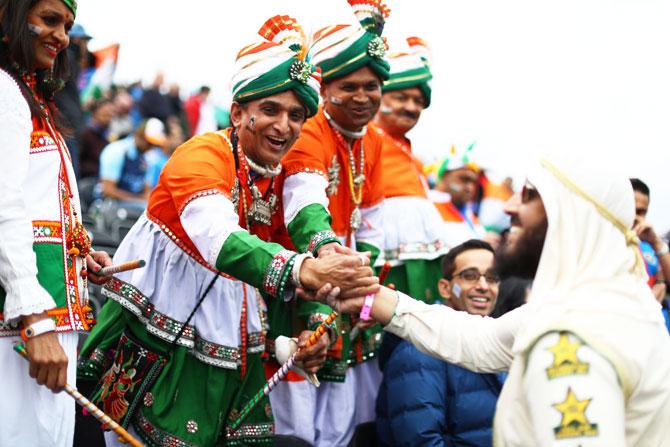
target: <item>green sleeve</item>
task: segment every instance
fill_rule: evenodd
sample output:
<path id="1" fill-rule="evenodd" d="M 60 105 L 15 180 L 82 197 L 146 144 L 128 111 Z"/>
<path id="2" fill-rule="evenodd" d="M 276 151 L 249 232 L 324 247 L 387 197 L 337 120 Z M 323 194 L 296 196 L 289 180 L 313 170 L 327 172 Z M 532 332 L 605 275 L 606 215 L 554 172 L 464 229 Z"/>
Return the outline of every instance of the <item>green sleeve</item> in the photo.
<path id="1" fill-rule="evenodd" d="M 217 257 L 216 264 L 217 269 L 259 289 L 263 291 L 263 283 L 267 270 L 273 259 L 278 253 L 284 249 L 280 244 L 264 242 L 256 236 L 252 235 L 245 231 L 238 231 L 230 234 L 223 246 Z"/>
<path id="2" fill-rule="evenodd" d="M 371 244 L 363 242 L 356 242 L 356 250 L 359 252 L 371 251 L 371 260 L 370 264 L 372 267 L 375 263 L 380 253 L 380 249 L 377 247 Z"/>
<path id="3" fill-rule="evenodd" d="M 293 220 L 289 224 L 287 228 L 293 243 L 301 254 L 307 250 L 314 251 L 320 246 L 326 243 L 335 241 L 339 242 L 332 231 L 330 224 L 332 219 L 327 210 L 321 204 L 311 204 L 300 210 Z M 314 240 L 316 235 L 327 235 L 327 237 Z"/>

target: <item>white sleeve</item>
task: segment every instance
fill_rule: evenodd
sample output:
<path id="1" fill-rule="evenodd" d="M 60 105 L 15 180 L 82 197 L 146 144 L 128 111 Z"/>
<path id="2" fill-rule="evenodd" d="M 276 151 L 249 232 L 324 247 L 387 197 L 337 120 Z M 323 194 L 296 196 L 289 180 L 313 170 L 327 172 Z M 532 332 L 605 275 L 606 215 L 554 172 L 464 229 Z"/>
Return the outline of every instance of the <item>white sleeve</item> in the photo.
<path id="1" fill-rule="evenodd" d="M 472 315 L 454 310 L 444 305 L 430 305 L 413 299 L 399 292 L 399 299 L 395 314 L 385 330 L 409 341 L 421 351 L 476 372 L 495 372 L 508 370 L 513 358 L 512 347 L 520 321 L 525 311 L 524 305 L 496 319 Z"/>
<path id="2" fill-rule="evenodd" d="M 361 242 L 369 244 L 383 250 L 384 246 L 383 217 L 383 201 L 378 204 L 371 207 L 360 208 L 362 220 L 361 226 L 356 233 L 356 242 Z"/>
<path id="3" fill-rule="evenodd" d="M 618 377 L 612 365 L 596 351 L 572 334 L 565 332 L 552 332 L 544 336 L 535 344 L 527 355 L 527 364 L 523 379 L 523 387 L 527 402 L 537 446 L 568 447 L 576 446 L 587 447 L 605 446 L 612 447 L 625 447 L 625 415 L 623 391 L 618 381 Z"/>
<path id="4" fill-rule="evenodd" d="M 6 293 L 4 308 L 4 320 L 12 322 L 23 315 L 37 314 L 55 307 L 55 302 L 37 280 L 37 269 L 36 258 L 33 248 L 33 236 L 32 223 L 28 218 L 23 187 L 28 174 L 30 141 L 32 128 L 29 108 L 18 87 L 6 73 L 0 70 L 0 152 L 3 158 L 0 168 L 0 282 Z"/>
<path id="5" fill-rule="evenodd" d="M 239 226 L 239 217 L 232 202 L 222 194 L 213 194 L 197 198 L 188 203 L 180 216 L 180 221 L 186 233 L 193 242 L 203 258 L 212 266 L 216 265 L 217 258 L 227 238 L 234 232 L 246 230 Z"/>
<path id="6" fill-rule="evenodd" d="M 329 200 L 326 194 L 326 189 L 328 185 L 327 181 L 321 174 L 301 172 L 289 176 L 285 179 L 282 197 L 284 209 L 284 222 L 287 227 L 302 209 L 312 204 L 320 204 L 328 211 Z"/>

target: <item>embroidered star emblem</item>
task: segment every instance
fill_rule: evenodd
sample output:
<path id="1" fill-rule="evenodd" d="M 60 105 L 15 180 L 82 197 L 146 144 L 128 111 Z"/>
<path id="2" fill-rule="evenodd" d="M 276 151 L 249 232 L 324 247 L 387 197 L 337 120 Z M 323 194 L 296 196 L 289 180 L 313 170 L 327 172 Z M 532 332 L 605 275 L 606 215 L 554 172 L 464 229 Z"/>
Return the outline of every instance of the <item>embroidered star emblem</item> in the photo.
<path id="1" fill-rule="evenodd" d="M 552 379 L 569 375 L 582 374 L 587 374 L 589 370 L 589 364 L 581 361 L 577 354 L 578 349 L 583 345 L 580 341 L 571 342 L 567 333 L 564 332 L 560 334 L 558 342 L 553 346 L 548 349 L 554 356 L 552 365 L 546 369 L 548 378 Z"/>
<path id="2" fill-rule="evenodd" d="M 559 426 L 554 428 L 555 437 L 558 439 L 587 436 L 598 436 L 598 431 L 597 424 L 591 424 L 588 420 L 585 414 L 586 410 L 592 399 L 579 400 L 571 388 L 569 388 L 564 402 L 553 404 L 553 407 L 560 412 L 562 416 L 561 421 Z"/>

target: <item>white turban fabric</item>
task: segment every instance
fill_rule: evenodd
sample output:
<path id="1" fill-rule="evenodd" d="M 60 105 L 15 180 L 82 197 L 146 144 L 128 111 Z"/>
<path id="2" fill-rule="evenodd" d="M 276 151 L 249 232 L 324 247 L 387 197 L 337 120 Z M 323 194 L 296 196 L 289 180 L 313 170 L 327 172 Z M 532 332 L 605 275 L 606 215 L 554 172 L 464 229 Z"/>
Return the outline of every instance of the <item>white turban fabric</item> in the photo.
<path id="1" fill-rule="evenodd" d="M 565 151 L 558 154 L 544 158 L 528 176 L 528 181 L 537 188 L 547 213 L 548 227 L 543 250 L 529 299 L 529 310 L 536 313 L 536 317 L 528 318 L 515 344 L 515 350 L 523 350 L 553 322 L 563 325 L 570 320 L 573 310 L 594 315 L 593 328 L 598 332 L 598 317 L 610 314 L 648 321 L 663 322 L 660 308 L 646 283 L 646 276 L 635 237 L 630 231 L 635 213 L 633 189 L 627 176 L 610 168 L 601 160 L 595 160 L 582 152 Z"/>

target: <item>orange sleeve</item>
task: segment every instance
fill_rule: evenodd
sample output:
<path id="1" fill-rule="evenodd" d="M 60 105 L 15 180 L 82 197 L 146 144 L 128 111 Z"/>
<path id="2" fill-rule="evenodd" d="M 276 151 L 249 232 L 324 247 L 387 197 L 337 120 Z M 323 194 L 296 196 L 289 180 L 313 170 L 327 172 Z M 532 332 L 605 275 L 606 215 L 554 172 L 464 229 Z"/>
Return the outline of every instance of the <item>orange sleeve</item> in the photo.
<path id="1" fill-rule="evenodd" d="M 324 140 L 324 133 L 320 125 L 320 114 L 314 117 L 309 119 L 302 128 L 301 135 L 286 155 L 281 159 L 285 177 L 301 172 L 312 172 L 317 173 L 327 178 L 327 170 L 328 162 L 326 155 Z"/>
<path id="2" fill-rule="evenodd" d="M 384 198 L 384 185 L 382 161 L 381 157 L 383 141 L 380 135 L 376 132 L 372 131 L 368 131 L 363 140 L 365 147 L 365 175 L 366 177 L 361 206 L 364 207 L 371 207 L 380 203 Z"/>
<path id="3" fill-rule="evenodd" d="M 235 163 L 231 149 L 222 137 L 216 133 L 208 133 L 193 138 L 178 148 L 165 166 L 161 178 L 161 183 L 169 192 L 175 207 L 179 215 L 190 201 L 204 195 L 220 193 L 230 199 L 235 180 Z"/>

